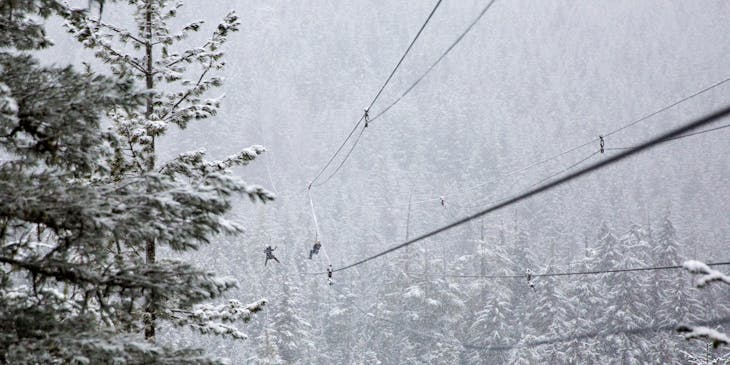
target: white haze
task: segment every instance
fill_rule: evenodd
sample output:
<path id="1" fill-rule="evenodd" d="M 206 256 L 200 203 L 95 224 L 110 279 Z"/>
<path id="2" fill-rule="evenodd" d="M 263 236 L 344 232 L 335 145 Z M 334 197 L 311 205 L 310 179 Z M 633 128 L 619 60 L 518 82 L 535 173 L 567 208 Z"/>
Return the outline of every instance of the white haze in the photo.
<path id="1" fill-rule="evenodd" d="M 468 224 L 419 243 L 408 249 L 334 275 L 338 291 L 355 294 L 349 299 L 326 285 L 325 275 L 311 276 L 304 273 L 322 271 L 330 259 L 335 268 L 397 244 L 405 238 L 408 200 L 437 200 L 411 206 L 410 237 L 432 230 L 524 188 L 598 150 L 598 143 L 526 172 L 457 195 L 465 189 L 597 137 L 730 76 L 729 55 L 730 5 L 727 1 L 497 1 L 475 28 L 409 95 L 368 129 L 342 170 L 325 185 L 311 189 L 324 248 L 312 262 L 306 258 L 316 236 L 305 188 L 350 130 L 386 78 L 431 9 L 433 1 L 187 1 L 178 17 L 182 23 L 204 18 L 211 27 L 232 8 L 241 16 L 242 26 L 227 45 L 223 108 L 217 117 L 168 134 L 161 143 L 162 161 L 185 151 L 205 147 L 212 158 L 222 158 L 252 144 L 263 144 L 269 152 L 238 174 L 277 193 L 278 200 L 264 206 L 241 199 L 234 217 L 244 222 L 249 232 L 242 237 L 225 237 L 187 258 L 239 279 L 242 287 L 228 295 L 248 302 L 266 296 L 271 305 L 244 330 L 252 337 L 243 343 L 169 331 L 166 340 L 201 345 L 238 363 L 260 361 L 267 325 L 274 322 L 286 298 L 292 298 L 309 354 L 301 363 L 370 362 L 364 352 L 373 350 L 386 363 L 400 340 L 430 341 L 363 315 L 353 305 L 374 310 L 380 316 L 409 323 L 412 319 L 385 294 L 427 296 L 408 284 L 404 271 L 474 274 L 476 269 L 458 260 L 479 250 L 480 222 Z M 676 228 L 682 257 L 708 261 L 728 260 L 730 218 L 727 203 L 730 192 L 729 129 L 672 142 L 484 218 L 486 246 L 497 244 L 500 230 L 526 232 L 529 238 L 524 247 L 541 272 L 547 263 L 568 270 L 584 257 L 585 248 L 594 247 L 603 222 L 621 236 L 635 223 L 650 231 L 668 215 Z M 405 90 L 470 23 L 487 1 L 445 0 L 375 107 L 375 114 Z M 605 139 L 607 148 L 631 146 L 680 123 L 726 105 L 729 83 Z M 57 45 L 43 54 L 46 61 L 59 64 L 91 62 L 98 71 L 104 69 L 51 19 L 48 30 Z M 125 19 L 124 4 L 108 5 L 103 18 L 117 21 Z M 263 247 L 273 244 L 282 265 L 264 265 Z M 424 333 L 449 333 L 466 324 L 454 321 L 451 328 L 418 324 Z M 488 262 L 487 273 L 522 273 L 529 268 L 499 266 Z M 480 282 L 459 280 L 452 283 L 459 291 L 473 290 Z M 386 350 L 362 339 L 380 336 L 394 345 Z M 481 304 L 472 296 L 455 312 L 468 313 Z M 344 355 L 339 345 L 361 353 Z M 445 195 L 446 207 L 436 199 Z"/>

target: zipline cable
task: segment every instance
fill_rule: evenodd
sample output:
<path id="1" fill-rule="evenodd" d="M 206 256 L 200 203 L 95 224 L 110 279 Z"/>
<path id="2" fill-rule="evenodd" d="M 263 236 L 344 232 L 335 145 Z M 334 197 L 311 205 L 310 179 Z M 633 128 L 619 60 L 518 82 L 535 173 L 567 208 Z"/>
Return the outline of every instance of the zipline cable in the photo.
<path id="1" fill-rule="evenodd" d="M 491 7 L 496 0 L 490 0 L 488 4 L 484 7 L 476 18 L 472 22 L 457 38 L 439 57 L 436 61 L 409 86 L 404 93 L 403 93 L 390 104 L 370 120 L 371 122 L 376 120 L 397 104 L 407 95 L 436 67 L 473 28 L 482 18 Z"/>
<path id="2" fill-rule="evenodd" d="M 565 176 L 535 188 L 468 216 L 452 223 L 416 237 L 378 253 L 350 264 L 333 270 L 333 272 L 343 271 L 388 254 L 395 251 L 468 222 L 492 212 L 514 204 L 530 197 L 555 188 L 577 178 L 625 159 L 672 138 L 686 133 L 725 117 L 730 114 L 730 107 L 726 106 L 699 119 L 689 122 L 653 138 L 628 150 L 624 151 Z"/>
<path id="3" fill-rule="evenodd" d="M 595 270 L 589 271 L 558 272 L 552 273 L 542 273 L 544 274 L 533 273 L 530 275 L 534 278 L 539 277 L 552 277 L 573 276 L 596 275 L 615 273 L 637 272 L 650 271 L 671 270 L 684 269 L 684 266 L 680 265 L 673 265 L 669 266 L 661 266 L 643 267 L 620 269 Z M 528 275 L 524 274 L 498 275 L 463 274 L 434 274 L 412 273 L 408 273 L 409 275 L 418 276 L 436 276 L 454 278 L 472 278 L 495 279 L 524 278 Z M 730 261 L 722 261 L 724 262 L 707 263 L 708 266 L 725 266 L 730 265 Z"/>
<path id="4" fill-rule="evenodd" d="M 363 120 L 367 121 L 365 125 L 379 117 L 396 104 L 406 95 L 439 63 L 443 60 L 446 56 L 463 38 L 483 16 L 496 0 L 491 0 L 478 16 L 469 26 L 433 64 L 394 102 L 373 118 L 368 120 L 367 116 L 370 110 L 380 96 L 387 85 L 412 47 L 435 12 L 440 5 L 442 0 L 439 0 L 436 4 L 426 20 L 389 76 L 386 81 L 371 102 L 365 113 L 355 125 L 347 137 L 336 151 L 309 184 L 308 188 L 309 190 L 341 151 L 362 122 Z M 356 144 L 354 144 L 347 156 L 350 155 Z M 346 160 L 345 158 L 338 168 L 338 171 Z"/>
<path id="5" fill-rule="evenodd" d="M 307 188 L 309 191 L 313 185 L 329 166 L 344 147 L 355 132 L 364 119 L 364 114 L 356 123 L 348 135 L 332 156 L 329 159 L 326 163 L 319 171 L 315 177 L 310 182 Z"/>
<path id="6" fill-rule="evenodd" d="M 543 159 L 503 174 L 494 177 L 482 183 L 467 188 L 455 193 L 449 194 L 443 196 L 457 196 L 482 187 L 486 185 L 507 177 L 524 172 L 530 169 L 554 160 L 579 149 L 598 142 L 600 138 L 594 138 L 576 146 L 572 147 Z M 610 131 L 604 135 L 605 138 L 635 125 L 687 101 L 692 99 L 720 86 L 730 82 L 730 77 L 728 77 L 680 99 L 675 101 L 641 117 L 632 120 L 616 129 Z M 413 201 L 412 204 L 421 204 L 429 202 L 438 201 L 440 197 L 434 197 Z M 365 206 L 376 207 L 405 206 L 404 202 L 392 205 L 363 205 Z M 604 150 L 617 150 L 628 149 L 631 147 L 609 148 Z M 686 135 L 687 137 L 696 134 L 705 133 L 702 131 Z M 711 131 L 727 127 L 723 126 L 706 131 Z M 683 136 L 678 136 L 673 139 L 685 138 Z"/>
<path id="7" fill-rule="evenodd" d="M 583 340 L 591 338 L 603 338 L 622 334 L 637 335 L 651 332 L 672 331 L 678 330 L 679 325 L 660 325 L 658 326 L 649 326 L 615 330 L 613 331 L 597 330 L 574 335 L 563 336 L 511 345 L 483 346 L 479 346 L 466 344 L 462 345 L 466 348 L 487 351 L 507 351 L 515 349 L 529 348 L 558 343 Z M 692 324 L 691 326 L 715 326 L 730 323 L 730 316 L 703 321 Z"/>
<path id="8" fill-rule="evenodd" d="M 582 164 L 590 159 L 599 153 L 599 151 L 595 151 L 576 162 L 560 170 L 545 177 L 521 190 L 517 194 L 528 191 L 532 188 L 541 184 L 542 183 L 562 174 Z M 483 206 L 486 204 L 495 204 L 509 199 L 509 196 L 485 202 L 482 200 L 468 206 L 460 207 L 463 209 L 470 209 Z"/>
<path id="9" fill-rule="evenodd" d="M 595 151 L 578 161 L 571 165 L 570 165 L 563 169 L 544 178 L 534 183 L 527 187 L 527 189 L 534 187 L 542 183 L 566 172 L 582 164 L 590 159 L 600 153 L 599 151 Z"/>
<path id="10" fill-rule="evenodd" d="M 730 81 L 730 77 L 724 79 L 702 89 L 660 109 L 644 116 L 604 135 L 604 137 L 608 137 L 652 117 L 684 102 L 700 95 L 704 93 Z"/>
<path id="11" fill-rule="evenodd" d="M 425 28 L 440 5 L 443 0 L 438 0 L 426 19 L 409 45 L 404 53 L 401 57 L 396 65 L 373 99 L 369 105 L 367 109 L 369 110 L 376 102 L 388 84 L 389 83 L 409 52 Z"/>
<path id="12" fill-rule="evenodd" d="M 726 124 L 721 126 L 691 133 L 671 138 L 664 141 L 664 142 L 668 142 L 677 140 L 697 135 L 715 131 L 730 127 L 730 124 Z M 607 150 L 624 150 L 632 148 L 630 147 L 615 147 L 611 148 L 604 148 Z"/>
<path id="13" fill-rule="evenodd" d="M 665 140 L 664 142 L 669 142 L 692 136 L 713 132 L 730 127 L 730 124 L 727 124 L 713 128 L 686 134 Z M 386 205 L 378 205 L 362 204 L 356 206 L 361 207 L 366 207 L 370 208 L 377 207 L 384 207 L 399 206 L 402 204 Z M 411 204 L 416 204 L 440 200 L 440 196 L 428 199 L 416 201 L 412 201 Z M 495 200 L 483 203 L 477 203 L 464 207 L 459 208 L 471 208 L 501 201 L 499 200 Z M 610 151 L 626 150 L 632 147 L 606 147 L 605 150 Z M 542 180 L 546 180 L 564 172 L 573 167 L 570 167 L 550 175 Z M 469 190 L 472 190 L 478 186 L 466 189 L 457 193 L 448 195 L 444 195 L 444 197 L 458 195 Z M 486 183 L 481 183 L 480 186 L 486 185 L 487 183 L 492 182 L 497 179 L 493 178 Z M 279 195 L 279 193 L 275 191 L 277 194 L 277 198 L 284 196 L 288 196 L 290 195 Z M 510 173 L 506 174 L 499 177 L 506 177 L 510 175 Z M 536 185 L 538 184 L 534 184 L 529 187 Z M 581 164 L 583 161 L 579 161 Z M 291 193 L 287 191 L 287 194 Z"/>
<path id="14" fill-rule="evenodd" d="M 313 185 L 331 164 L 347 143 L 363 121 L 365 121 L 367 126 L 368 121 L 367 119 L 368 111 L 375 103 L 380 96 L 382 92 L 390 81 L 407 55 L 441 3 L 443 0 L 438 0 L 436 4 L 414 38 L 411 42 L 401 58 L 369 105 L 365 112 L 356 123 L 348 135 L 339 147 L 308 185 L 309 190 Z M 344 164 L 344 160 L 340 165 Z M 352 152 L 353 147 L 350 152 Z"/>
<path id="15" fill-rule="evenodd" d="M 350 300 L 351 305 L 367 317 L 394 325 L 398 328 L 422 337 L 449 343 L 455 346 L 484 351 L 505 351 L 524 348 L 532 348 L 551 344 L 575 341 L 579 341 L 591 338 L 604 338 L 616 335 L 624 334 L 635 335 L 653 332 L 668 331 L 676 331 L 680 328 L 680 324 L 670 325 L 647 326 L 631 328 L 627 328 L 610 331 L 603 330 L 586 332 L 579 334 L 549 338 L 548 339 L 532 341 L 525 343 L 519 343 L 511 345 L 491 345 L 481 346 L 457 342 L 448 341 L 447 338 L 430 335 L 421 331 L 414 330 L 402 323 L 378 316 L 370 312 L 363 309 Z M 730 323 L 730 316 L 697 322 L 687 327 L 704 326 L 715 326 Z M 334 286 L 331 287 L 346 298 L 350 296 Z M 710 265 L 725 265 L 730 264 L 730 262 L 723 263 L 707 264 Z M 674 267 L 659 267 L 654 269 L 675 268 Z M 549 274 L 533 275 L 534 276 L 549 276 Z"/>
<path id="16" fill-rule="evenodd" d="M 343 166 L 347 160 L 348 160 L 355 148 L 359 142 L 366 128 L 363 127 L 350 148 L 343 159 L 340 163 L 330 175 L 321 182 L 317 184 L 311 186 L 319 186 L 323 185 L 328 182 L 331 178 L 335 176 Z"/>
<path id="17" fill-rule="evenodd" d="M 599 152 L 593 152 L 593 153 L 573 164 L 565 168 L 542 179 L 541 180 L 526 187 L 524 191 L 556 176 L 566 172 L 571 169 L 576 167 L 597 154 Z M 669 142 L 688 137 L 720 130 L 730 127 L 730 124 L 729 124 L 686 134 L 669 139 L 662 142 Z M 493 200 L 486 202 L 479 202 L 466 206 L 460 206 L 459 209 L 470 209 L 483 206 L 486 204 L 494 204 L 502 201 L 508 198 L 501 198 L 499 199 Z M 626 150 L 632 147 L 617 147 L 615 148 L 605 148 L 606 151 Z M 430 199 L 433 200 L 437 200 L 441 197 Z M 368 205 L 361 205 L 367 207 L 372 207 Z M 316 273 L 306 273 L 310 275 Z M 403 227 L 407 229 L 409 227 L 405 226 Z"/>

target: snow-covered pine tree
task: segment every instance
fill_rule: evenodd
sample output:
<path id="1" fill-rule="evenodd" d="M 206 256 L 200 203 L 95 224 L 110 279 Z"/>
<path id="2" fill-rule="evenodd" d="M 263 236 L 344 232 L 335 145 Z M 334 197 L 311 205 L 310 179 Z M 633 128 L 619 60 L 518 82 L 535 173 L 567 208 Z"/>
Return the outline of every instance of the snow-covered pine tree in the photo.
<path id="1" fill-rule="evenodd" d="M 77 264 L 91 256 L 106 255 L 93 245 L 98 233 L 100 198 L 93 187 L 80 179 L 92 175 L 99 168 L 97 162 L 108 139 L 98 128 L 100 114 L 111 105 L 135 105 L 134 98 L 128 98 L 129 82 L 100 77 L 89 72 L 77 72 L 71 68 L 43 67 L 22 51 L 39 49 L 50 45 L 43 28 L 34 18 L 39 15 L 47 16 L 59 9 L 53 2 L 18 1 L 0 3 L 0 72 L 0 147 L 4 158 L 0 164 L 0 296 L 0 364 L 46 363 L 54 360 L 77 361 L 102 360 L 105 356 L 93 354 L 100 345 L 111 342 L 133 343 L 116 337 L 111 329 L 96 328 L 104 314 L 88 302 L 97 300 L 95 289 L 118 290 L 120 285 L 97 285 L 109 278 Z M 140 354 L 112 354 L 116 358 L 134 357 Z M 83 340 L 89 342 L 88 351 L 81 350 Z M 141 288 L 136 285 L 130 285 L 130 292 Z"/>
<path id="2" fill-rule="evenodd" d="M 173 250 L 195 249 L 198 242 L 208 242 L 210 233 L 224 232 L 240 233 L 242 228 L 217 216 L 215 223 L 209 222 L 207 215 L 224 213 L 231 206 L 226 196 L 233 192 L 243 192 L 253 199 L 265 201 L 272 199 L 272 195 L 259 186 L 249 185 L 231 178 L 228 173 L 230 168 L 245 165 L 265 150 L 256 144 L 220 161 L 205 161 L 205 151 L 200 150 L 182 154 L 173 160 L 157 164 L 156 142 L 172 125 L 184 129 L 191 121 L 209 118 L 215 115 L 220 105 L 220 98 L 205 98 L 209 91 L 222 85 L 222 78 L 211 74 L 224 67 L 222 46 L 227 40 L 229 34 L 238 30 L 239 22 L 234 11 L 227 14 L 208 39 L 197 47 L 186 48 L 181 44 L 191 33 L 201 31 L 204 21 L 193 21 L 174 32 L 167 23 L 176 16 L 182 2 L 171 6 L 164 0 L 130 0 L 130 5 L 136 29 L 129 30 L 122 26 L 105 23 L 86 12 L 66 9 L 67 29 L 84 45 L 96 51 L 96 56 L 109 65 L 112 73 L 120 77 L 132 77 L 145 83 L 145 104 L 138 108 L 115 108 L 109 114 L 114 123 L 115 131 L 120 137 L 113 177 L 122 180 L 146 179 L 150 175 L 175 183 L 189 182 L 183 188 L 200 190 L 223 198 L 223 204 L 206 206 L 211 203 L 193 196 L 185 202 L 191 207 L 201 206 L 205 214 L 185 215 L 186 219 L 198 223 L 182 227 L 184 238 L 174 237 L 144 236 L 145 263 L 153 266 L 157 261 L 157 247 L 168 241 Z M 181 315 L 187 312 L 164 313 L 164 298 L 149 296 L 145 316 L 145 338 L 155 341 L 155 321 L 160 316 L 185 322 Z M 218 327 L 200 331 L 224 332 L 237 336 L 234 330 Z M 160 201 L 164 208 L 168 208 L 165 201 Z"/>
<path id="3" fill-rule="evenodd" d="M 578 276 L 574 281 L 567 281 L 566 295 L 570 302 L 575 303 L 572 315 L 573 334 L 595 327 L 599 320 L 602 309 L 608 307 L 601 281 L 592 276 Z M 602 347 L 598 344 L 596 339 L 584 339 L 574 340 L 564 344 L 565 349 L 566 363 L 571 364 L 594 364 L 601 363 L 600 359 Z M 586 271 L 593 270 L 598 264 L 601 259 L 592 248 L 586 247 L 585 255 L 573 269 L 580 271 Z"/>
<path id="4" fill-rule="evenodd" d="M 375 295 L 378 299 L 373 310 L 381 316 L 390 319 L 397 319 L 401 322 L 407 323 L 419 317 L 419 313 L 410 306 L 422 292 L 420 288 L 420 280 L 413 277 L 413 271 L 416 271 L 416 265 L 409 261 L 422 262 L 413 256 L 424 253 L 422 249 L 414 249 L 392 263 L 387 264 L 390 270 L 395 273 L 391 280 L 384 280 L 376 285 L 378 290 Z M 413 335 L 409 329 L 399 325 L 395 322 L 371 321 L 369 327 L 376 332 L 371 341 L 371 347 L 379 349 L 378 360 L 384 363 L 397 363 L 408 364 L 415 363 L 417 355 L 416 350 L 417 343 L 421 338 Z M 373 281 L 379 278 L 372 278 Z"/>
<path id="5" fill-rule="evenodd" d="M 692 295 L 697 291 L 689 287 L 686 273 L 679 271 L 656 271 L 653 277 L 653 282 L 655 297 L 655 324 L 662 325 L 676 325 L 697 319 L 689 317 L 691 313 L 699 313 L 703 305 Z M 674 225 L 668 215 L 663 218 L 654 236 L 652 251 L 654 258 L 654 265 L 660 266 L 679 265 L 683 261 L 679 251 L 680 247 Z M 674 333 L 657 333 L 653 340 L 654 360 L 664 363 L 681 363 L 682 355 L 680 349 L 691 350 L 693 346 L 687 343 Z"/>
<path id="6" fill-rule="evenodd" d="M 409 327 L 409 332 L 423 330 L 423 336 L 414 336 L 412 332 L 406 335 L 414 338 L 413 349 L 415 353 L 415 362 L 420 363 L 449 364 L 457 362 L 463 349 L 457 336 L 459 328 L 458 324 L 463 322 L 465 308 L 464 295 L 459 284 L 450 282 L 446 277 L 429 274 L 429 267 L 443 267 L 443 259 L 429 259 L 427 254 L 424 261 L 425 266 L 423 277 L 418 281 L 413 283 L 400 294 L 405 298 L 402 305 L 410 310 L 404 311 L 409 320 L 399 320 L 403 325 Z M 450 270 L 463 271 L 462 267 L 456 267 Z M 464 260 L 456 260 L 458 266 Z M 436 327 L 439 331 L 432 331 Z"/>
<path id="7" fill-rule="evenodd" d="M 260 345 L 256 354 L 256 356 L 248 359 L 249 362 L 260 364 L 270 364 L 272 365 L 285 364 L 280 355 L 280 351 L 273 337 L 272 331 L 268 322 L 267 321 L 261 335 L 257 337 L 257 341 Z"/>
<path id="8" fill-rule="evenodd" d="M 465 337 L 465 342 L 476 347 L 487 347 L 491 345 L 506 345 L 516 343 L 519 339 L 519 335 L 516 330 L 512 302 L 512 287 L 505 282 L 497 281 L 480 280 L 478 284 L 478 291 L 473 291 L 468 303 L 467 312 L 470 317 L 466 322 Z M 515 266 L 508 256 L 506 239 L 504 230 L 500 230 L 496 240 L 489 242 L 482 237 L 479 241 L 479 248 L 475 259 L 480 275 L 510 275 L 515 273 L 509 269 Z M 466 355 L 466 361 L 471 364 L 486 363 L 507 363 L 511 354 L 507 351 L 480 351 L 476 349 L 469 349 Z M 523 286 L 528 284 L 522 281 Z"/>
<path id="9" fill-rule="evenodd" d="M 513 272 L 522 274 L 527 272 L 528 269 L 534 272 L 540 272 L 532 256 L 532 247 L 536 247 L 536 243 L 531 242 L 529 233 L 518 227 L 513 230 L 514 239 L 508 246 L 509 259 L 514 263 Z M 527 313 L 531 312 L 534 298 L 534 292 L 524 281 L 513 281 L 510 283 L 512 294 L 512 311 L 515 317 L 513 324 L 516 332 L 522 336 L 526 333 L 529 326 L 527 322 Z"/>
<path id="10" fill-rule="evenodd" d="M 614 324 L 616 312 L 619 310 L 619 305 L 615 291 L 616 286 L 620 285 L 620 277 L 615 274 L 609 274 L 596 278 L 589 278 L 594 281 L 590 285 L 600 288 L 601 296 L 601 300 L 600 304 L 605 305 L 595 312 L 594 320 L 591 324 L 592 327 L 604 328 L 606 331 L 615 330 L 619 324 Z M 590 268 L 592 270 L 603 270 L 621 267 L 623 252 L 620 247 L 619 239 L 614 235 L 610 227 L 605 222 L 600 226 L 595 251 L 595 260 L 591 260 L 595 266 Z M 616 350 L 610 342 L 604 341 L 599 343 L 598 351 L 600 354 L 602 362 L 607 362 L 614 361 Z"/>
<path id="11" fill-rule="evenodd" d="M 645 275 L 637 274 L 631 275 L 616 273 L 601 275 L 600 280 L 608 306 L 602 309 L 601 316 L 598 320 L 597 326 L 608 331 L 617 330 L 631 326 L 644 326 L 649 324 L 649 308 L 646 303 L 651 298 L 638 298 L 646 294 L 648 285 Z M 645 232 L 637 225 L 633 225 L 627 233 L 619 240 L 611 232 L 605 224 L 601 229 L 597 250 L 598 256 L 602 261 L 601 269 L 607 269 L 641 267 L 647 265 L 641 258 L 650 250 Z M 624 364 L 634 364 L 644 362 L 644 349 L 648 348 L 647 341 L 642 337 L 634 335 L 618 334 L 608 337 L 602 344 L 607 363 Z M 615 354 L 622 354 L 618 358 Z"/>
<path id="12" fill-rule="evenodd" d="M 272 315 L 273 319 L 271 329 L 281 357 L 284 362 L 288 364 L 310 363 L 316 351 L 315 345 L 312 341 L 312 337 L 310 333 L 311 326 L 303 317 L 301 311 L 305 307 L 299 292 L 298 288 L 290 283 L 290 279 L 287 276 L 281 283 L 281 301 L 271 308 L 276 311 Z"/>
<path id="13" fill-rule="evenodd" d="M 616 304 L 615 311 L 608 311 L 615 321 L 608 321 L 615 324 L 616 328 L 625 328 L 631 326 L 646 326 L 652 324 L 652 309 L 650 305 L 652 288 L 650 282 L 650 276 L 645 273 L 620 274 L 617 284 L 610 290 L 613 295 L 612 302 Z M 619 268 L 645 267 L 651 264 L 651 246 L 648 241 L 648 234 L 642 227 L 633 223 L 622 237 L 620 245 L 624 252 Z M 623 355 L 622 364 L 636 364 L 650 362 L 651 353 L 645 350 L 652 347 L 646 336 L 618 335 L 612 337 Z"/>
<path id="14" fill-rule="evenodd" d="M 165 123 L 136 113 L 152 93 L 134 93 L 129 73 L 116 61 L 117 78 L 101 77 L 87 70 L 79 73 L 71 68 L 41 67 L 29 56 L 19 52 L 51 44 L 33 18 L 57 12 L 76 23 L 88 18 L 84 12 L 69 9 L 54 1 L 17 0 L 0 4 L 0 48 L 16 48 L 0 54 L 0 145 L 7 158 L 0 163 L 0 286 L 0 364 L 72 363 L 85 364 L 120 363 L 131 364 L 154 363 L 201 364 L 222 363 L 199 350 L 161 346 L 144 340 L 143 318 L 151 322 L 145 310 L 178 325 L 190 326 L 202 332 L 244 337 L 231 322 L 245 320 L 264 306 L 261 301 L 246 306 L 234 300 L 222 305 L 204 304 L 235 286 L 235 282 L 177 260 L 145 261 L 144 252 L 149 242 L 176 250 L 190 250 L 210 241 L 217 233 L 240 233 L 241 227 L 223 218 L 235 193 L 265 201 L 272 197 L 260 187 L 247 185 L 229 174 L 227 168 L 247 163 L 263 150 L 257 147 L 213 164 L 202 160 L 202 153 L 186 154 L 155 169 L 150 169 L 153 151 L 149 149 L 150 135 L 160 136 Z M 100 116 L 111 109 L 117 128 L 102 131 Z M 224 24 L 216 33 L 221 36 L 228 30 Z"/>
<path id="15" fill-rule="evenodd" d="M 327 348 L 327 352 L 331 354 L 333 363 L 354 363 L 354 359 L 353 349 L 357 341 L 358 336 L 356 319 L 362 315 L 355 310 L 353 305 L 354 295 L 347 292 L 350 290 L 342 288 L 338 281 L 336 284 L 343 293 L 336 292 L 328 298 L 326 321 L 323 329 L 325 333 L 325 342 L 319 345 Z M 329 290 L 332 288 L 327 288 L 323 290 Z"/>
<path id="16" fill-rule="evenodd" d="M 523 335 L 524 339 L 528 337 L 539 341 L 556 337 L 565 336 L 571 326 L 569 312 L 574 312 L 571 303 L 566 300 L 558 281 L 553 277 L 545 277 L 540 279 L 529 299 L 530 304 L 525 314 L 526 318 Z M 534 355 L 539 354 L 540 362 L 555 363 L 562 363 L 567 362 L 562 344 L 549 344 L 526 351 L 517 351 L 511 358 L 518 363 L 529 363 L 534 362 Z M 552 263 L 547 263 L 546 272 L 554 271 Z"/>
<path id="17" fill-rule="evenodd" d="M 509 293 L 498 289 L 506 287 L 504 286 L 495 285 L 489 287 L 498 290 L 491 290 L 488 296 L 482 297 L 482 303 L 478 312 L 474 315 L 469 327 L 466 330 L 466 337 L 470 345 L 477 347 L 481 346 L 488 347 L 489 344 L 504 345 L 513 343 L 515 338 L 514 329 L 510 325 L 512 319 L 509 299 Z M 471 347 L 466 355 L 467 362 L 471 364 L 486 363 L 506 363 L 509 358 L 510 353 L 506 351 L 494 351 L 478 350 Z"/>

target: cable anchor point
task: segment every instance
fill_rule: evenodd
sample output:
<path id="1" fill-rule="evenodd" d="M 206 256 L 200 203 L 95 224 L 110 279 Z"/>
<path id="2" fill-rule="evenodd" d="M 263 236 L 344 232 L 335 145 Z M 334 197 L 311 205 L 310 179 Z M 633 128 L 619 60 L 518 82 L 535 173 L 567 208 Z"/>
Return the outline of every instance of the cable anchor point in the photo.
<path id="1" fill-rule="evenodd" d="M 330 264 L 327 269 L 328 283 L 329 285 L 333 285 L 333 272 L 332 265 Z"/>
<path id="2" fill-rule="evenodd" d="M 368 108 L 364 108 L 364 116 L 363 116 L 365 123 L 364 127 L 367 128 L 370 120 L 369 114 L 369 110 Z"/>
<path id="3" fill-rule="evenodd" d="M 604 143 L 604 138 L 603 136 L 599 136 L 600 153 L 603 154 L 605 150 L 604 148 L 605 142 Z"/>
<path id="4" fill-rule="evenodd" d="M 531 289 L 535 290 L 534 282 L 532 281 L 533 277 L 533 272 L 528 268 L 526 271 L 527 284 Z"/>

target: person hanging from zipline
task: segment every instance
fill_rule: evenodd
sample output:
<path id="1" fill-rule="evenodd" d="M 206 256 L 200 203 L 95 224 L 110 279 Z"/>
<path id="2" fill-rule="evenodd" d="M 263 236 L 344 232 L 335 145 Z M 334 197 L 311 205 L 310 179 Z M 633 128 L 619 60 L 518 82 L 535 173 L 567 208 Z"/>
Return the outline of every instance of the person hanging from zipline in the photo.
<path id="1" fill-rule="evenodd" d="M 270 245 L 265 248 L 264 252 L 266 255 L 265 266 L 267 265 L 268 261 L 272 259 L 276 261 L 277 263 L 281 263 L 280 262 L 273 254 L 273 252 L 276 248 L 277 247 L 272 248 Z"/>
<path id="2" fill-rule="evenodd" d="M 528 286 L 533 289 L 534 292 L 535 290 L 535 286 L 533 280 L 533 271 L 528 268 L 526 272 L 526 275 Z"/>
<path id="3" fill-rule="evenodd" d="M 310 261 L 313 257 L 313 255 L 318 254 L 321 247 L 321 244 L 319 240 L 316 240 L 314 245 L 312 249 L 310 250 L 309 255 L 309 256 Z"/>

